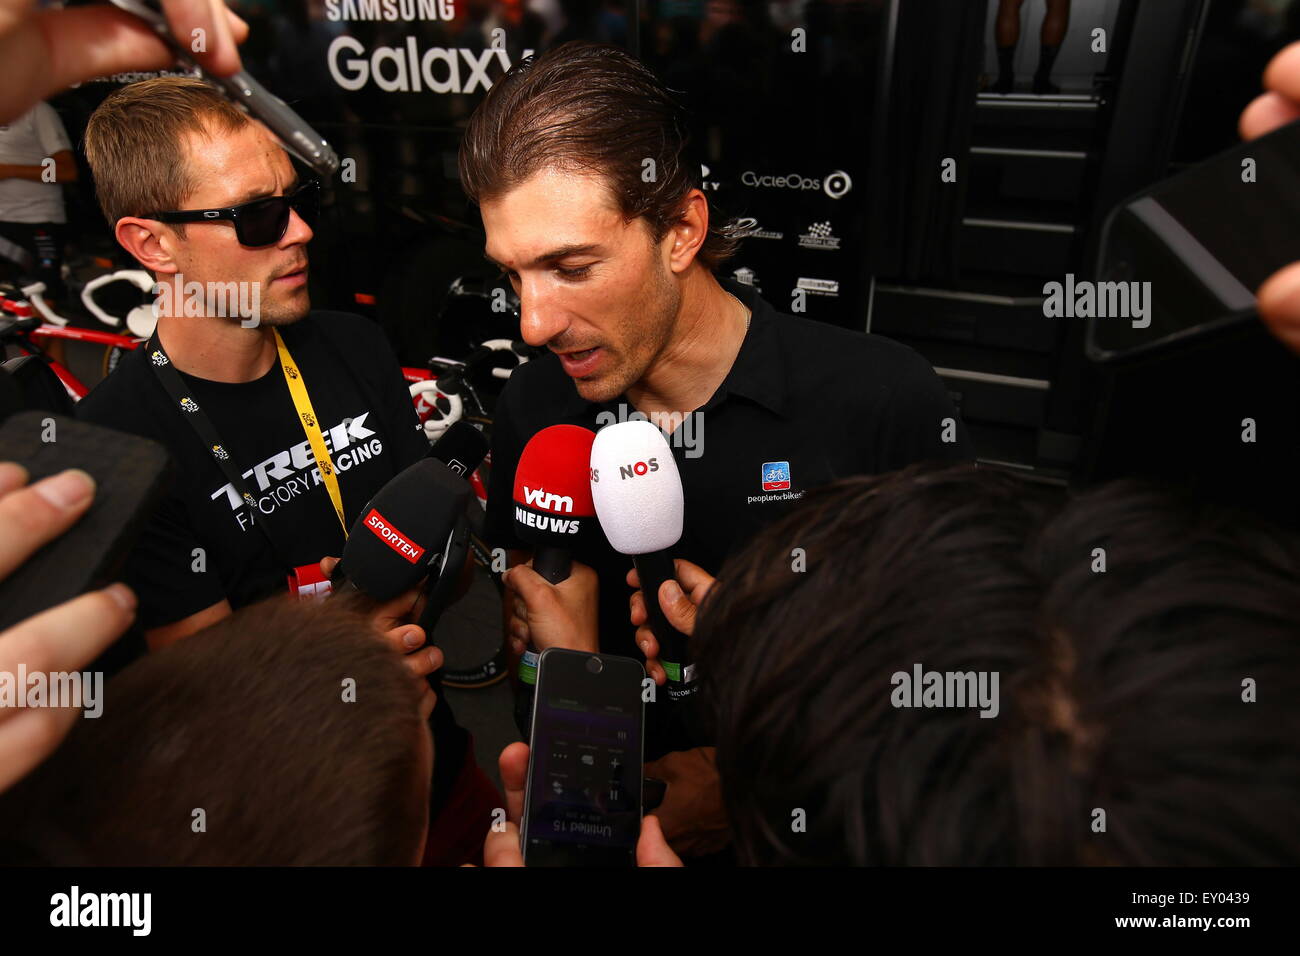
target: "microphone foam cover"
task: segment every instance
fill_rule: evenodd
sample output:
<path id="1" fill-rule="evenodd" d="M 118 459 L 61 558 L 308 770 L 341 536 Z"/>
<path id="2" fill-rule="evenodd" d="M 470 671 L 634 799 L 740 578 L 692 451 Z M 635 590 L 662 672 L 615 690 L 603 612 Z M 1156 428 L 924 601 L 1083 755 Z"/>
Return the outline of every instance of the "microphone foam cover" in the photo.
<path id="1" fill-rule="evenodd" d="M 598 431 L 591 452 L 591 492 L 599 522 L 611 546 L 621 553 L 634 555 L 666 550 L 678 543 L 683 530 L 684 496 L 678 469 L 667 441 L 660 429 L 649 421 L 633 420 L 610 425 Z"/>
<path id="2" fill-rule="evenodd" d="M 595 515 L 589 476 L 590 455 L 595 433 L 580 426 L 561 424 L 542 429 L 531 438 L 523 450 L 516 468 L 513 491 L 516 533 L 523 540 L 531 543 L 569 547 Z"/>
<path id="3" fill-rule="evenodd" d="M 469 485 L 439 460 L 426 458 L 405 469 L 381 488 L 363 508 L 351 529 L 340 562 L 342 572 L 362 592 L 379 601 L 389 600 L 416 585 L 430 571 L 429 562 L 440 554 L 460 515 L 464 513 L 470 494 Z"/>

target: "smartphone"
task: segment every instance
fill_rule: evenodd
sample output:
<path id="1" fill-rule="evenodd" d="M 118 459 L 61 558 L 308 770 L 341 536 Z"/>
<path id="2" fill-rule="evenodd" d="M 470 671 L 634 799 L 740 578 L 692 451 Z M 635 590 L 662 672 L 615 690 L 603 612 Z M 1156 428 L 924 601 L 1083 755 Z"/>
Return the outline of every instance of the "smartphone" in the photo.
<path id="1" fill-rule="evenodd" d="M 65 533 L 46 544 L 0 584 L 0 631 L 65 601 L 118 580 L 128 552 L 165 490 L 171 474 L 170 458 L 162 445 L 150 440 L 41 411 L 23 411 L 10 416 L 0 428 L 0 461 L 15 461 L 28 469 L 29 484 L 69 468 L 80 468 L 96 479 L 96 492 L 89 510 Z"/>
<path id="2" fill-rule="evenodd" d="M 631 658 L 551 648 L 540 654 L 530 739 L 530 756 L 521 839 L 526 866 L 603 867 L 633 867 L 642 814 L 644 701 L 643 696 L 644 666 Z"/>
<path id="3" fill-rule="evenodd" d="M 202 74 L 207 81 L 222 90 L 230 101 L 266 126 L 278 139 L 287 152 L 304 162 L 324 179 L 331 177 L 339 168 L 339 159 L 330 144 L 290 107 L 268 91 L 249 74 L 242 70 L 226 78 Z M 187 45 L 182 43 L 174 36 L 157 0 L 110 0 L 115 6 L 147 22 L 175 55 L 179 63 L 190 69 L 199 69 Z"/>
<path id="4" fill-rule="evenodd" d="M 1254 290 L 1276 270 L 1300 259 L 1300 124 L 1299 120 L 1255 140 L 1241 144 L 1149 188 L 1118 206 L 1104 222 L 1096 271 L 1098 281 L 1122 284 L 1126 300 L 1137 294 L 1146 302 L 1142 315 L 1089 317 L 1086 340 L 1089 357 L 1100 362 L 1160 353 L 1173 346 L 1256 321 Z"/>

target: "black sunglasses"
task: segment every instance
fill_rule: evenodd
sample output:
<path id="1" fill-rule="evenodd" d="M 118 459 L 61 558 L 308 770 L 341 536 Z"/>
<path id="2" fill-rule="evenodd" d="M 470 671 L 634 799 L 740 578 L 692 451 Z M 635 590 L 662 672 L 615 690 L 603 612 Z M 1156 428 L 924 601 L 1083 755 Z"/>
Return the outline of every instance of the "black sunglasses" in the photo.
<path id="1" fill-rule="evenodd" d="M 144 217 L 168 223 L 196 223 L 226 221 L 233 222 L 239 244 L 249 247 L 257 247 L 271 245 L 279 241 L 286 233 L 290 219 L 291 208 L 313 229 L 319 208 L 321 185 L 318 180 L 312 179 L 301 184 L 290 194 L 262 198 L 231 207 L 210 209 L 157 212 Z"/>

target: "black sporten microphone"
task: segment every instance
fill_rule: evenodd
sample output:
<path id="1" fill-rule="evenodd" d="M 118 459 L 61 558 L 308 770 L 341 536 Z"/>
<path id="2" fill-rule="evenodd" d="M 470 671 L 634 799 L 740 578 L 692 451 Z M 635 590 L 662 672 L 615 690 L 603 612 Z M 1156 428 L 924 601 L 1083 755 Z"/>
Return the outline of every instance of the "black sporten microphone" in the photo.
<path id="1" fill-rule="evenodd" d="M 340 561 L 331 579 L 335 592 L 349 588 L 359 590 L 377 601 L 384 602 L 415 586 L 424 576 L 440 572 L 471 495 L 468 484 L 440 460 L 427 458 L 405 469 L 379 490 L 364 507 L 352 527 Z"/>

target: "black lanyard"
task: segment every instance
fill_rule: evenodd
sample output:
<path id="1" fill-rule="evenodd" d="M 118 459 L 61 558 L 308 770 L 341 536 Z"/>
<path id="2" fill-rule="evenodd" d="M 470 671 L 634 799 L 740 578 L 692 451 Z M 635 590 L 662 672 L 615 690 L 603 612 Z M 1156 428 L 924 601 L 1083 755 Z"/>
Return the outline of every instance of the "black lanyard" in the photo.
<path id="1" fill-rule="evenodd" d="M 286 568 L 292 568 L 273 537 L 265 515 L 258 513 L 256 499 L 249 490 L 238 467 L 233 462 L 230 452 L 223 443 L 210 419 L 193 397 L 162 346 L 155 330 L 145 347 L 147 358 L 162 385 L 176 404 L 182 418 L 186 420 L 207 449 L 228 481 L 239 495 L 250 523 L 262 531 L 276 559 Z"/>

